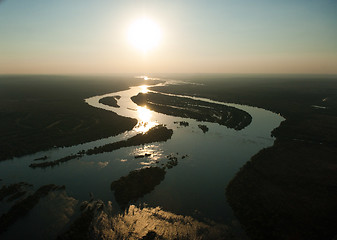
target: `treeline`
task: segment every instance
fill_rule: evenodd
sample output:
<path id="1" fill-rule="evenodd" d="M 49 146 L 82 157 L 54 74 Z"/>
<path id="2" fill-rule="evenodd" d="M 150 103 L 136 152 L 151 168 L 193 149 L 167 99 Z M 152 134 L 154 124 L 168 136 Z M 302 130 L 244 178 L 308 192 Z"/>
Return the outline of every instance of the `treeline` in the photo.
<path id="1" fill-rule="evenodd" d="M 150 109 L 157 112 L 169 115 L 187 118 L 191 118 L 199 121 L 212 122 L 217 123 L 236 130 L 241 130 L 247 126 L 251 123 L 252 119 L 251 115 L 244 111 L 236 108 L 219 104 L 210 103 L 206 102 L 187 98 L 170 96 L 157 93 L 153 93 L 139 93 L 138 95 L 131 98 L 136 104 L 141 105 L 146 105 Z"/>

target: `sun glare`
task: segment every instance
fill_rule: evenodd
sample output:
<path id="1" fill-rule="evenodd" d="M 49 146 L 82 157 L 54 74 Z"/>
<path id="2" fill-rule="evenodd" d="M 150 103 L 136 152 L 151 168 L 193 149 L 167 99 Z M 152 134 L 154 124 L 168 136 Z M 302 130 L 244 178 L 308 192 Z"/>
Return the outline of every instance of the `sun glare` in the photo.
<path id="1" fill-rule="evenodd" d="M 143 107 L 139 106 L 137 108 L 138 115 L 141 121 L 145 122 L 149 122 L 151 119 L 151 115 L 152 115 L 150 110 L 145 107 L 147 106 Z"/>
<path id="2" fill-rule="evenodd" d="M 146 53 L 156 47 L 159 43 L 161 39 L 161 35 L 162 35 L 160 27 L 153 21 L 150 19 L 146 18 L 142 18 L 137 20 L 129 27 L 128 35 L 128 39 L 131 44 L 136 48 L 140 50 L 145 53 Z"/>
<path id="3" fill-rule="evenodd" d="M 140 92 L 143 93 L 148 93 L 149 92 L 148 87 L 147 85 L 141 85 L 140 88 L 141 89 Z"/>
<path id="4" fill-rule="evenodd" d="M 146 132 L 153 127 L 157 125 L 159 125 L 155 122 L 151 122 L 151 119 L 152 115 L 151 111 L 144 106 L 145 107 L 138 106 L 137 109 L 138 116 L 140 121 L 138 123 L 135 129 L 138 133 L 139 132 L 145 133 Z"/>

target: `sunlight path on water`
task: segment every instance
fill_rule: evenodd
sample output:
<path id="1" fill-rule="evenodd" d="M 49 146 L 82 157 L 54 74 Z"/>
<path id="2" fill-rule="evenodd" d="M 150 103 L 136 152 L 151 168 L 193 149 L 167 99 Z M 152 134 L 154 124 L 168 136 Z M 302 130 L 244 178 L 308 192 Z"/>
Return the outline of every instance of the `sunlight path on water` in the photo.
<path id="1" fill-rule="evenodd" d="M 226 202 L 224 191 L 227 184 L 250 158 L 260 150 L 273 144 L 274 140 L 270 135 L 271 131 L 279 125 L 283 118 L 274 113 L 259 108 L 213 101 L 209 99 L 171 94 L 167 95 L 194 99 L 217 104 L 232 106 L 247 112 L 252 116 L 251 124 L 239 131 L 215 123 L 205 122 L 199 122 L 193 119 L 170 116 L 152 111 L 146 106 L 139 106 L 132 101 L 131 97 L 141 93 L 151 92 L 146 85 L 131 87 L 127 90 L 84 99 L 91 106 L 114 112 L 121 116 L 137 119 L 138 123 L 132 130 L 115 136 L 66 148 L 55 148 L 8 161 L 0 162 L 0 175 L 4 183 L 8 184 L 22 181 L 31 183 L 36 187 L 46 184 L 53 183 L 59 185 L 66 185 L 67 193 L 79 201 L 88 200 L 88 193 L 92 193 L 96 198 L 106 202 L 110 201 L 114 209 L 120 209 L 110 189 L 111 182 L 129 174 L 133 170 L 148 166 L 162 166 L 173 153 L 179 160 L 177 166 L 168 170 L 164 180 L 151 192 L 139 199 L 137 204 L 147 204 L 153 207 L 159 206 L 168 211 L 178 214 L 190 216 L 197 213 L 199 217 L 204 217 L 221 222 L 230 223 L 235 219 L 230 207 Z M 140 133 L 145 133 L 151 128 L 162 123 L 169 129 L 173 129 L 173 135 L 168 141 L 123 148 L 111 152 L 94 155 L 85 155 L 81 158 L 66 162 L 52 168 L 38 169 L 29 168 L 29 164 L 36 163 L 35 159 L 44 156 L 48 157 L 47 161 L 53 161 L 79 152 L 130 138 Z M 117 108 L 98 103 L 100 99 L 109 96 L 116 96 L 117 104 L 121 107 Z M 179 84 L 183 83 L 176 80 L 169 80 L 154 86 L 162 86 L 166 84 Z M 201 124 L 207 125 L 209 130 L 206 134 L 197 126 Z M 188 123 L 187 127 L 179 125 L 181 121 Z"/>
<path id="2" fill-rule="evenodd" d="M 205 98 L 180 95 L 159 93 L 161 94 L 183 98 L 188 98 L 210 103 L 225 105 L 237 108 L 249 113 L 252 117 L 252 122 L 242 130 L 238 131 L 216 123 L 202 122 L 192 119 L 172 116 L 159 113 L 150 110 L 145 106 L 138 106 L 130 98 L 140 93 L 155 92 L 147 89 L 151 86 L 142 85 L 133 87 L 127 90 L 90 98 L 85 100 L 89 105 L 115 112 L 119 115 L 138 119 L 138 125 L 128 133 L 135 134 L 148 131 L 152 125 L 162 124 L 174 131 L 172 139 L 164 143 L 151 144 L 145 148 L 138 148 L 137 154 L 151 153 L 151 157 L 140 162 L 143 166 L 149 165 L 154 166 L 165 158 L 165 154 L 176 153 L 186 154 L 191 157 L 180 161 L 181 163 L 167 174 L 164 181 L 152 192 L 143 197 L 142 201 L 153 206 L 161 206 L 177 213 L 190 215 L 196 210 L 202 212 L 203 216 L 228 222 L 234 217 L 224 195 L 224 188 L 243 164 L 260 150 L 273 144 L 274 140 L 270 132 L 284 120 L 281 116 L 261 108 L 215 101 Z M 99 103 L 99 99 L 115 95 L 121 96 L 117 101 L 120 108 L 111 107 Z M 154 86 L 163 86 L 167 84 L 182 84 L 182 82 L 171 80 Z M 199 128 L 200 123 L 208 126 L 209 130 L 205 135 Z M 190 125 L 186 127 L 177 126 L 178 122 L 186 122 Z M 173 201 L 171 196 L 175 196 Z"/>
<path id="3" fill-rule="evenodd" d="M 186 118 L 174 117 L 152 111 L 145 106 L 138 106 L 131 100 L 131 96 L 135 96 L 139 93 L 145 93 L 150 92 L 159 93 L 165 95 L 198 100 L 205 102 L 229 106 L 248 112 L 252 117 L 252 122 L 244 129 L 240 131 L 240 134 L 245 135 L 246 137 L 250 136 L 271 139 L 270 134 L 272 130 L 278 126 L 280 122 L 284 120 L 281 116 L 261 108 L 244 105 L 215 101 L 210 99 L 192 96 L 172 94 L 153 91 L 148 89 L 148 88 L 153 86 L 142 85 L 140 86 L 132 87 L 128 90 L 115 93 L 107 94 L 86 99 L 87 103 L 92 106 L 115 112 L 119 115 L 134 118 L 138 120 L 138 124 L 131 132 L 146 132 L 152 127 L 159 124 L 164 124 L 171 125 L 173 121 L 180 121 Z M 106 97 L 112 96 L 117 95 L 122 97 L 118 101 L 119 108 L 112 107 L 99 103 L 99 99 Z M 163 86 L 171 84 L 182 84 L 182 82 L 174 80 L 171 80 L 164 83 L 155 84 L 154 86 Z M 189 82 L 184 84 L 190 84 Z"/>

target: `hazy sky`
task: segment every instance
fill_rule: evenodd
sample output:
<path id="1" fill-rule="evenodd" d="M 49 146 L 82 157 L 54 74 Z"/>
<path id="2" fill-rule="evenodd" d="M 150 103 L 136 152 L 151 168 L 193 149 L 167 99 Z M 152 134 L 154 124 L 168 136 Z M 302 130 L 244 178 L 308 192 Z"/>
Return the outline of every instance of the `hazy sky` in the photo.
<path id="1" fill-rule="evenodd" d="M 265 0 L 189 0 L 154 0 L 150 1 L 104 0 L 0 0 L 0 73 L 86 74 L 133 73 L 183 72 L 188 73 L 208 72 L 227 73 L 337 73 L 337 0 L 282 0 L 277 1 Z M 162 38 L 158 46 L 146 54 L 132 47 L 127 40 L 127 30 L 132 22 L 144 16 L 150 18 L 160 26 L 162 33 Z"/>

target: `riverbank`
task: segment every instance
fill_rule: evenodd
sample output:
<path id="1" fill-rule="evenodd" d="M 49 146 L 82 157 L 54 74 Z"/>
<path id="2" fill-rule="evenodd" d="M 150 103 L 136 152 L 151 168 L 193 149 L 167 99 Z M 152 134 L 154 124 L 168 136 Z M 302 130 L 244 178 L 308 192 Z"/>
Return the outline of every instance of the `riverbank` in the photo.
<path id="1" fill-rule="evenodd" d="M 40 75 L 36 76 L 0 76 L 0 143 L 1 149 L 0 156 L 0 160 L 4 160 L 22 156 L 55 147 L 71 146 L 119 134 L 131 130 L 138 122 L 134 119 L 119 116 L 115 113 L 91 107 L 86 104 L 83 99 L 93 96 L 127 89 L 131 86 L 137 84 L 143 84 L 143 80 L 130 77 L 80 77 L 58 76 L 47 76 Z M 147 85 L 152 82 L 147 81 Z"/>
<path id="2" fill-rule="evenodd" d="M 337 234 L 336 230 L 337 214 L 337 204 L 335 191 L 337 170 L 336 166 L 337 126 L 337 77 L 329 76 L 302 76 L 261 76 L 229 77 L 225 78 L 217 76 L 205 79 L 201 76 L 183 79 L 199 83 L 177 86 L 157 87 L 153 90 L 170 93 L 194 96 L 196 95 L 220 101 L 237 103 L 260 107 L 279 113 L 287 119 L 273 132 L 276 140 L 273 146 L 259 152 L 242 168 L 228 186 L 226 192 L 228 201 L 249 237 L 253 239 L 330 239 Z"/>
<path id="3" fill-rule="evenodd" d="M 230 184 L 227 190 L 228 201 L 246 231 L 252 239 L 295 238 L 304 239 L 307 235 L 323 238 L 322 232 L 332 235 L 335 213 L 335 198 L 331 196 L 335 188 L 334 178 L 336 170 L 334 159 L 334 138 L 335 120 L 333 100 L 336 85 L 326 83 L 320 80 L 316 85 L 303 80 L 295 86 L 282 80 L 271 82 L 264 82 L 260 80 L 237 82 L 228 85 L 224 80 L 214 81 L 207 79 L 203 86 L 194 84 L 165 87 L 161 90 L 176 88 L 173 93 L 189 92 L 191 96 L 202 96 L 225 102 L 227 97 L 235 97 L 249 105 L 264 103 L 268 106 L 274 106 L 273 111 L 281 113 L 287 118 L 273 133 L 277 138 L 273 147 L 262 151 L 243 167 L 244 164 L 251 156 L 264 147 L 271 146 L 273 140 L 268 136 L 274 125 L 263 132 L 264 127 L 274 118 L 266 119 L 266 115 L 253 115 L 253 122 L 240 132 L 215 124 L 207 123 L 209 130 L 206 135 L 195 120 L 181 119 L 163 115 L 158 122 L 174 130 L 174 134 L 168 129 L 163 129 L 171 140 L 164 144 L 146 144 L 142 146 L 121 149 L 111 154 L 100 154 L 120 147 L 143 143 L 145 134 L 124 136 L 115 140 L 107 139 L 84 146 L 77 146 L 67 149 L 54 149 L 59 152 L 55 155 L 43 153 L 39 156 L 28 156 L 22 159 L 3 162 L 1 177 L 6 184 L 11 183 L 13 176 L 20 174 L 21 181 L 31 178 L 31 183 L 35 185 L 53 182 L 59 185 L 65 185 L 76 199 L 86 200 L 89 192 L 105 201 L 110 201 L 118 209 L 118 205 L 108 186 L 112 182 L 126 176 L 135 169 L 156 165 L 170 169 L 175 166 L 151 192 L 146 191 L 140 202 L 153 207 L 160 206 L 170 212 L 187 216 L 193 216 L 196 210 L 202 216 L 218 221 L 228 218 L 232 219 L 232 212 L 225 199 L 224 188 L 241 166 L 242 168 Z M 124 116 L 137 117 L 136 105 L 131 101 L 124 102 L 125 96 L 120 92 L 120 107 L 115 110 Z M 41 166 L 66 162 L 58 167 L 32 170 L 27 164 L 26 159 L 34 164 L 41 160 Z M 166 166 L 165 155 L 177 152 L 183 152 L 191 157 L 178 165 L 176 155 L 169 156 Z M 139 92 L 136 86 L 128 92 L 127 99 Z M 58 100 L 57 96 L 52 96 L 51 102 L 67 102 L 64 98 Z M 76 153 L 87 156 L 80 161 L 72 160 L 77 158 Z M 155 121 L 159 114 L 153 112 L 151 120 Z M 188 120 L 189 127 L 176 126 L 179 121 L 184 126 Z M 87 150 L 92 150 L 99 155 L 89 155 Z M 110 121 L 110 127 L 115 128 L 115 122 Z M 144 158 L 135 158 L 135 156 L 144 156 Z M 158 134 L 159 141 L 163 134 Z M 306 89 L 302 91 L 304 82 Z M 48 159 L 56 161 L 44 162 Z M 134 178 L 136 183 L 140 178 Z M 142 195 L 137 192 L 134 196 Z M 320 99 L 325 94 L 329 95 Z M 58 126 L 57 122 L 52 127 Z"/>
<path id="4" fill-rule="evenodd" d="M 211 103 L 201 101 L 187 98 L 164 95 L 164 94 L 149 92 L 151 93 L 139 93 L 138 95 L 131 98 L 133 102 L 140 106 L 147 106 L 151 110 L 168 115 L 194 119 L 198 121 L 214 122 L 236 130 L 241 130 L 247 126 L 251 123 L 252 119 L 251 115 L 244 111 L 233 107 Z"/>
<path id="5" fill-rule="evenodd" d="M 117 108 L 121 107 L 117 104 L 117 100 L 115 100 L 120 98 L 120 96 L 112 96 L 110 97 L 105 97 L 99 100 L 99 103 L 103 103 L 102 104 Z"/>

